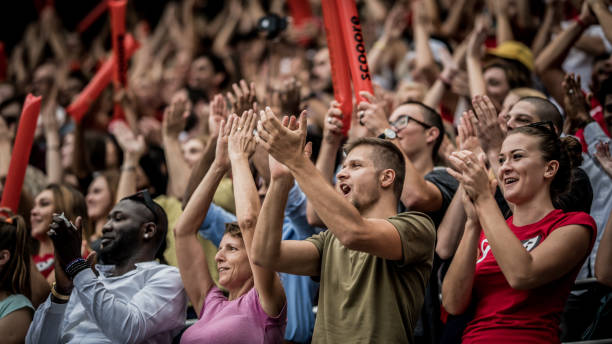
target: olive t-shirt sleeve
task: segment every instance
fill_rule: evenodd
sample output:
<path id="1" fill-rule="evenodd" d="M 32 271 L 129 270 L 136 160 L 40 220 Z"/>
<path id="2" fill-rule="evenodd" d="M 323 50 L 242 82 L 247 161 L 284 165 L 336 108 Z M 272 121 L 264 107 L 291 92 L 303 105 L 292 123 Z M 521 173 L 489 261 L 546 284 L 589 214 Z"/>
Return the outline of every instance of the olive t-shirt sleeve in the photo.
<path id="1" fill-rule="evenodd" d="M 326 239 L 328 235 L 330 235 L 328 230 L 324 230 L 326 231 L 323 231 L 318 234 L 313 235 L 305 240 L 314 244 L 317 249 L 319 253 L 320 258 L 321 257 L 323 256 L 324 244 Z"/>
<path id="2" fill-rule="evenodd" d="M 402 213 L 388 219 L 399 232 L 402 246 L 403 255 L 402 260 L 398 263 L 401 268 L 417 262 L 427 262 L 432 263 L 435 246 L 436 234 L 434 224 L 430 217 L 425 214 L 420 212 L 411 211 Z"/>

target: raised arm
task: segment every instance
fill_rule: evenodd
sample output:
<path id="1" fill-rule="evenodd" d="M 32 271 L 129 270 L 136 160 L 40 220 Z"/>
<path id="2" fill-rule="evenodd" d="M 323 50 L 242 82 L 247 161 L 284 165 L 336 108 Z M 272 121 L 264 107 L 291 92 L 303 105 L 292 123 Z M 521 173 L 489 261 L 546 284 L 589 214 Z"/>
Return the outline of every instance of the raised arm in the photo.
<path id="1" fill-rule="evenodd" d="M 607 223 L 600 241 L 597 253 L 595 265 L 595 276 L 601 283 L 612 287 L 612 266 L 610 266 L 610 261 L 612 261 L 612 216 L 609 216 Z M 608 142 L 598 144 L 595 156 L 604 170 L 611 179 L 612 177 L 612 156 L 611 156 Z"/>
<path id="2" fill-rule="evenodd" d="M 591 233 L 586 226 L 574 224 L 567 225 L 556 229 L 539 245 L 531 251 L 526 251 L 521 242 L 508 226 L 490 190 L 491 185 L 483 162 L 478 160 L 473 153 L 466 151 L 452 153 L 450 160 L 454 167 L 461 172 L 449 169 L 449 173 L 459 180 L 474 205 L 480 223 L 493 253 L 496 261 L 510 286 L 515 289 L 524 290 L 532 289 L 555 280 L 567 273 L 585 258 L 588 253 Z"/>
<path id="3" fill-rule="evenodd" d="M 328 183 L 332 185 L 336 164 L 336 159 L 342 140 L 342 113 L 339 107 L 339 103 L 334 100 L 331 103 L 326 115 L 323 130 L 323 138 L 316 163 L 316 167 L 321 173 Z M 308 201 L 306 211 L 308 223 L 312 226 L 322 226 L 323 224 L 313 207 L 310 201 Z"/>
<path id="4" fill-rule="evenodd" d="M 258 140 L 270 154 L 289 168 L 305 194 L 310 200 L 317 213 L 330 230 L 346 248 L 369 253 L 385 259 L 400 260 L 403 256 L 399 232 L 391 223 L 383 219 L 371 219 L 362 217 L 358 210 L 329 184 L 308 158 L 304 156 L 304 146 L 306 135 L 306 115 L 305 110 L 300 116 L 300 124 L 298 129 L 291 130 L 282 125 L 270 109 L 266 108 L 266 112 L 262 112 L 257 131 L 258 135 Z M 295 122 L 295 117 L 290 120 Z"/>
<path id="5" fill-rule="evenodd" d="M 255 264 L 277 271 L 300 275 L 318 276 L 320 272 L 320 261 L 319 252 L 311 242 L 289 240 L 281 241 L 284 212 L 290 190 L 294 184 L 294 180 L 289 169 L 270 156 L 269 160 L 271 176 L 271 182 L 259 217 L 251 251 L 252 258 Z"/>
<path id="6" fill-rule="evenodd" d="M 186 188 L 182 204 L 183 208 L 185 207 L 189 199 L 215 159 L 215 153 L 217 142 L 217 138 L 219 134 L 219 125 L 223 120 L 227 120 L 227 109 L 225 101 L 221 93 L 214 96 L 213 100 L 210 104 L 210 108 L 211 108 L 208 128 L 211 136 L 205 148 L 203 156 L 197 164 L 192 170 Z"/>
<path id="7" fill-rule="evenodd" d="M 53 86 L 46 103 L 42 111 L 44 134 L 46 142 L 46 167 L 48 183 L 61 183 L 63 171 L 61 164 L 60 145 L 59 126 L 56 117 L 57 104 L 55 99 L 57 94 L 57 86 Z"/>
<path id="8" fill-rule="evenodd" d="M 442 288 L 442 304 L 446 311 L 454 315 L 462 314 L 469 306 L 471 299 L 474 276 L 478 250 L 478 243 L 480 235 L 480 224 L 469 218 L 468 217 L 463 234 L 455 255 L 447 272 L 443 281 Z M 463 191 L 456 193 L 464 203 L 470 202 Z M 471 210 L 473 211 L 473 205 Z"/>
<path id="9" fill-rule="evenodd" d="M 205 253 L 200 244 L 197 237 L 198 228 L 205 218 L 218 185 L 230 164 L 227 152 L 227 142 L 233 118 L 227 124 L 223 121 L 221 125 L 221 131 L 217 140 L 216 158 L 186 205 L 174 228 L 176 252 L 179 269 L 187 295 L 199 317 L 204 300 L 208 292 L 214 284 L 207 266 Z"/>
<path id="10" fill-rule="evenodd" d="M 461 240 L 467 219 L 464 205 L 462 203 L 462 196 L 464 193 L 460 185 L 458 189 L 455 193 L 441 222 L 437 231 L 436 252 L 442 259 L 449 259 L 454 255 Z M 458 128 L 458 144 L 460 150 L 469 150 L 477 154 L 483 152 L 475 135 L 474 128 L 468 117 L 468 113 L 464 113 L 460 120 L 461 122 Z"/>
<path id="11" fill-rule="evenodd" d="M 190 112 L 190 103 L 185 94 L 179 94 L 174 96 L 170 104 L 165 110 L 162 124 L 163 146 L 168 168 L 168 174 L 169 178 L 167 194 L 181 200 L 185 192 L 189 178 L 190 169 L 181 152 L 181 145 L 178 137 L 181 131 L 184 129 L 186 118 Z"/>
<path id="12" fill-rule="evenodd" d="M 564 74 L 560 66 L 566 58 L 570 50 L 589 26 L 595 23 L 596 19 L 591 13 L 587 2 L 585 0 L 578 21 L 573 22 L 547 45 L 537 57 L 534 63 L 535 72 L 541 79 L 544 85 L 558 103 L 563 103 L 563 91 L 561 84 Z"/>
<path id="13" fill-rule="evenodd" d="M 124 159 L 121 171 L 116 197 L 116 202 L 124 198 L 137 192 L 136 177 L 136 169 L 138 168 L 140 159 L 145 152 L 146 146 L 142 134 L 136 137 L 134 134 L 125 122 L 119 121 L 113 125 L 112 131 L 124 153 Z"/>
<path id="14" fill-rule="evenodd" d="M 255 141 L 253 134 L 256 122 L 256 115 L 251 110 L 244 112 L 240 120 L 233 121 L 228 144 L 228 150 L 231 162 L 238 223 L 242 233 L 253 275 L 255 287 L 259 295 L 259 301 L 266 314 L 273 316 L 277 316 L 286 303 L 284 291 L 279 277 L 274 270 L 256 265 L 251 255 L 254 232 L 262 229 L 258 224 L 258 218 L 260 207 L 260 203 L 257 191 L 251 172 L 249 164 L 249 156 L 255 151 Z"/>
<path id="15" fill-rule="evenodd" d="M 612 42 L 612 14 L 609 9 L 606 1 L 600 0 L 588 0 L 591 9 L 595 15 L 602 28 L 604 34 L 606 38 L 609 42 Z"/>
<path id="16" fill-rule="evenodd" d="M 494 1 L 494 7 L 496 22 L 496 31 L 497 43 L 500 44 L 504 42 L 513 40 L 513 35 L 512 28 L 508 14 L 508 1 Z"/>
<path id="17" fill-rule="evenodd" d="M 534 57 L 538 57 L 540 53 L 544 48 L 550 37 L 552 27 L 556 24 L 557 17 L 559 16 L 559 11 L 560 7 L 557 2 L 551 1 L 547 1 L 546 7 L 543 20 L 540 26 L 532 43 L 531 48 Z"/>
<path id="18" fill-rule="evenodd" d="M 486 91 L 481 59 L 483 46 L 487 33 L 487 28 L 484 20 L 480 20 L 476 25 L 474 31 L 470 34 L 471 36 L 468 42 L 466 61 L 470 93 L 471 97 L 477 94 L 485 94 Z"/>

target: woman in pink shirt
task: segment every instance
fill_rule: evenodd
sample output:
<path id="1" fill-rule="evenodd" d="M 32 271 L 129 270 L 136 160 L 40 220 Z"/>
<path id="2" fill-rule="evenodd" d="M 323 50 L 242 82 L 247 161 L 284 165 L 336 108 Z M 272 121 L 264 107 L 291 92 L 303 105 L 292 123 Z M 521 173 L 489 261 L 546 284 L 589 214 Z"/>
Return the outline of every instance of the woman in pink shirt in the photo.
<path id="1" fill-rule="evenodd" d="M 581 212 L 564 212 L 553 207 L 553 200 L 570 185 L 572 163 L 567 148 L 569 144 L 578 144 L 575 139 L 568 137 L 561 140 L 557 137 L 551 122 L 533 124 L 513 129 L 504 140 L 499 157 L 498 181 L 506 199 L 513 207 L 513 216 L 505 221 L 491 192 L 496 182 L 489 179 L 483 160 L 468 151 L 454 152 L 450 158 L 454 169 L 448 170 L 460 183 L 464 193 L 463 200 L 468 217 L 462 239 L 443 283 L 442 296 L 444 308 L 451 314 L 462 314 L 470 304 L 475 305 L 475 315 L 463 333 L 463 343 L 559 343 L 559 324 L 564 305 L 579 270 L 592 248 L 596 234 L 596 225 L 588 214 Z"/>
<path id="2" fill-rule="evenodd" d="M 250 110 L 239 118 L 235 115 L 230 116 L 227 124 L 222 122 L 216 148 L 215 160 L 187 204 L 174 229 L 179 270 L 188 296 L 198 316 L 199 320 L 182 334 L 181 343 L 282 343 L 286 322 L 286 303 L 284 291 L 279 278 L 275 272 L 254 265 L 248 255 L 259 213 L 260 203 L 248 160 L 255 148 L 253 133 L 257 119 Z M 206 215 L 217 186 L 230 167 L 230 161 L 234 185 L 238 224 L 228 223 L 215 258 L 219 275 L 219 284 L 229 291 L 227 298 L 215 285 L 208 270 L 205 253 L 197 238 L 197 232 Z"/>

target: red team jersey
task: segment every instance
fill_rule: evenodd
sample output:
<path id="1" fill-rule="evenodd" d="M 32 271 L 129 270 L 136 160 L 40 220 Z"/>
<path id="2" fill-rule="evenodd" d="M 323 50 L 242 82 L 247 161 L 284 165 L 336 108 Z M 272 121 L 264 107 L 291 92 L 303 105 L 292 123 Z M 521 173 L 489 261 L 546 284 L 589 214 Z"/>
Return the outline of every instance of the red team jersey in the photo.
<path id="1" fill-rule="evenodd" d="M 474 318 L 465 329 L 463 336 L 463 343 L 559 343 L 559 326 L 561 314 L 578 272 L 587 256 L 568 273 L 556 280 L 531 290 L 516 290 L 511 288 L 496 261 L 483 231 L 480 238 L 472 295 L 472 302 L 477 302 Z M 596 237 L 596 224 L 589 214 L 581 212 L 564 213 L 561 209 L 555 209 L 538 222 L 524 226 L 514 226 L 511 217 L 507 220 L 507 224 L 523 245 L 527 251 L 531 251 L 540 244 L 557 228 L 570 225 L 582 225 L 591 232 L 591 249 Z"/>

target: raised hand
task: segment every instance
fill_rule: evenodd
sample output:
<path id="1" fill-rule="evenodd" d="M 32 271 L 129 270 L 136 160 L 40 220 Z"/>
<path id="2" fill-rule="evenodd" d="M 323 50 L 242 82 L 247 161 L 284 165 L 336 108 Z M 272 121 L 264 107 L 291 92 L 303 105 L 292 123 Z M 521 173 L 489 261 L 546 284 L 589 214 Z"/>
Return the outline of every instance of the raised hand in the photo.
<path id="1" fill-rule="evenodd" d="M 470 110 L 463 113 L 463 115 L 460 119 L 460 124 L 458 127 L 458 132 L 457 141 L 459 150 L 467 150 L 472 152 L 478 155 L 483 152 L 478 139 L 476 135 L 476 131 L 472 122 L 474 119 L 474 113 Z"/>
<path id="2" fill-rule="evenodd" d="M 304 156 L 304 147 L 306 139 L 307 127 L 306 111 L 302 111 L 299 118 L 299 125 L 296 126 L 296 119 L 293 115 L 289 120 L 284 119 L 282 124 L 277 118 L 270 108 L 266 107 L 265 111 L 260 111 L 260 119 L 257 128 L 257 140 L 275 159 L 291 168 L 294 164 L 299 163 Z"/>
<path id="3" fill-rule="evenodd" d="M 116 138 L 125 155 L 130 158 L 137 163 L 140 158 L 146 151 L 146 146 L 144 138 L 142 135 L 135 136 L 131 129 L 127 125 L 124 121 L 118 121 L 111 126 L 111 131 Z"/>
<path id="4" fill-rule="evenodd" d="M 252 81 L 249 86 L 245 80 L 240 80 L 239 84 L 232 84 L 233 93 L 228 91 L 227 96 L 229 100 L 232 107 L 232 112 L 240 115 L 247 111 L 253 107 L 256 100 L 255 85 Z"/>
<path id="5" fill-rule="evenodd" d="M 301 83 L 294 78 L 292 78 L 284 82 L 283 86 L 279 93 L 281 108 L 281 114 L 293 115 L 299 112 L 300 108 L 301 96 Z"/>
<path id="6" fill-rule="evenodd" d="M 582 92 L 580 85 L 580 75 L 574 76 L 573 72 L 572 74 L 566 74 L 562 83 L 564 91 L 563 96 L 563 103 L 566 114 L 563 130 L 564 134 L 573 135 L 579 129 L 584 128 L 588 123 L 593 121 L 590 115 L 590 108 Z"/>
<path id="7" fill-rule="evenodd" d="M 208 123 L 210 135 L 214 137 L 218 135 L 219 131 L 220 124 L 223 120 L 227 122 L 229 114 L 227 107 L 227 104 L 224 98 L 221 94 L 216 94 L 210 104 L 210 113 L 208 117 Z"/>
<path id="8" fill-rule="evenodd" d="M 497 111 L 494 105 L 488 96 L 484 95 L 475 95 L 472 100 L 475 116 L 469 116 L 474 127 L 482 148 L 485 152 L 494 149 L 500 149 L 505 136 L 505 135 L 500 126 L 498 120 Z"/>
<path id="9" fill-rule="evenodd" d="M 486 39 L 488 30 L 488 24 L 486 18 L 480 18 L 476 21 L 475 28 L 470 35 L 468 42 L 467 51 L 467 55 L 470 57 L 480 59 L 483 57 L 483 45 Z"/>
<path id="10" fill-rule="evenodd" d="M 609 142 L 599 142 L 596 146 L 596 150 L 595 157 L 600 164 L 604 171 L 612 178 L 612 158 L 609 147 Z"/>
<path id="11" fill-rule="evenodd" d="M 230 160 L 233 161 L 236 159 L 246 158 L 247 159 L 254 153 L 256 146 L 256 141 L 253 133 L 257 120 L 256 115 L 252 109 L 244 112 L 239 119 L 234 113 L 231 117 L 234 117 L 228 139 L 228 151 Z"/>
<path id="12" fill-rule="evenodd" d="M 376 136 L 382 133 L 387 128 L 390 126 L 382 104 L 373 95 L 366 91 L 361 91 L 360 95 L 369 101 L 363 101 L 359 103 L 357 108 L 358 110 L 357 114 L 359 118 L 359 123 L 367 128 L 371 135 Z"/>
<path id="13" fill-rule="evenodd" d="M 219 167 L 225 170 L 230 169 L 230 161 L 228 151 L 228 142 L 231 128 L 233 124 L 234 120 L 238 120 L 238 117 L 231 115 L 227 121 L 221 119 L 217 140 L 214 163 Z"/>
<path id="14" fill-rule="evenodd" d="M 485 164 L 484 155 L 477 156 L 470 151 L 464 150 L 452 153 L 448 160 L 452 167 L 447 169 L 448 173 L 452 175 L 461 185 L 472 202 L 476 203 L 480 200 L 488 197 L 492 197 L 496 186 L 496 180 L 489 177 Z"/>
<path id="15" fill-rule="evenodd" d="M 58 259 L 62 269 L 65 269 L 67 265 L 76 259 L 81 257 L 82 235 L 82 219 L 80 216 L 76 219 L 74 224 L 71 223 L 63 214 L 53 214 L 53 218 L 47 234 L 53 243 L 55 251 L 55 255 Z"/>
<path id="16" fill-rule="evenodd" d="M 406 26 L 406 22 L 405 18 L 406 10 L 403 4 L 397 2 L 390 11 L 384 24 L 383 32 L 382 36 L 391 39 L 396 39 L 400 37 Z"/>
<path id="17" fill-rule="evenodd" d="M 340 105 L 337 101 L 333 100 L 331 103 L 326 115 L 325 120 L 323 131 L 323 140 L 329 144 L 334 145 L 340 145 L 343 139 L 342 131 L 343 125 L 342 119 L 343 115 L 341 110 Z"/>
<path id="18" fill-rule="evenodd" d="M 191 102 L 189 101 L 184 93 L 179 93 L 174 96 L 171 101 L 171 104 L 166 107 L 162 124 L 162 132 L 164 137 L 173 138 L 177 138 L 181 131 L 184 129 L 186 120 L 191 111 Z"/>

